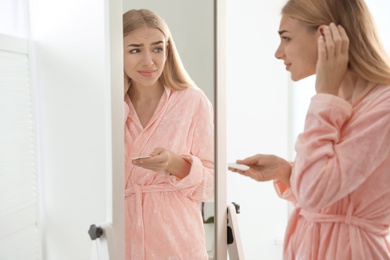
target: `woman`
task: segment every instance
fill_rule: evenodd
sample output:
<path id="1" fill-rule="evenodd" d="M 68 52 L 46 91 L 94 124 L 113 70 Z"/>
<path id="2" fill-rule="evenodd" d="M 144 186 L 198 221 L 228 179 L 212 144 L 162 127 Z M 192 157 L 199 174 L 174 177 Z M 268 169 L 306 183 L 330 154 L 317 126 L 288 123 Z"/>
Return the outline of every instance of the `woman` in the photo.
<path id="1" fill-rule="evenodd" d="M 125 82 L 124 86 L 125 114 L 125 170 L 126 254 L 126 259 L 207 259 L 206 245 L 200 206 L 200 202 L 212 200 L 214 187 L 213 110 L 211 104 L 202 91 L 195 85 L 186 72 L 181 62 L 168 27 L 158 15 L 149 10 L 129 10 L 123 16 L 124 62 Z"/>
<path id="2" fill-rule="evenodd" d="M 317 94 L 313 96 L 307 114 L 304 130 L 298 137 L 296 144 L 296 158 L 292 164 L 274 155 L 259 154 L 236 162 L 250 166 L 248 171 L 229 169 L 259 181 L 274 180 L 275 188 L 281 197 L 293 202 L 295 209 L 290 218 L 285 236 L 284 247 L 284 259 L 390 259 L 390 246 L 386 238 L 390 223 L 390 61 L 381 44 L 369 10 L 363 0 L 342 1 L 338 0 L 289 0 L 283 8 L 279 31 L 281 42 L 275 54 L 276 58 L 283 60 L 294 82 L 316 73 L 315 89 Z"/>

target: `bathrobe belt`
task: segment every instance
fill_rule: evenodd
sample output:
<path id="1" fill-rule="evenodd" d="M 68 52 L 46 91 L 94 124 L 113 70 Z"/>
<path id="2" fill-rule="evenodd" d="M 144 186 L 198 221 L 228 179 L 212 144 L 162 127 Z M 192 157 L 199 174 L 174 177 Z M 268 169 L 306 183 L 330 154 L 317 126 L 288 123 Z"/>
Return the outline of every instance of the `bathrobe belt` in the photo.
<path id="1" fill-rule="evenodd" d="M 138 221 L 136 231 L 131 233 L 140 238 L 140 245 L 133 249 L 140 251 L 134 254 L 143 257 L 139 259 L 145 259 L 144 252 L 145 246 L 144 242 L 145 237 L 144 230 L 143 216 L 142 203 L 142 193 L 161 192 L 177 191 L 177 188 L 169 184 L 149 185 L 144 186 L 137 184 L 133 184 L 132 187 L 125 189 L 125 197 L 129 197 L 135 195 L 136 207 L 136 212 L 134 213 L 138 215 Z"/>
<path id="2" fill-rule="evenodd" d="M 352 244 L 358 244 L 358 235 L 357 231 L 355 227 L 358 227 L 368 232 L 376 235 L 385 237 L 389 232 L 389 225 L 382 225 L 369 220 L 358 217 L 352 215 L 352 206 L 350 206 L 347 211 L 347 215 L 325 214 L 315 212 L 311 212 L 303 209 L 301 209 L 299 214 L 305 218 L 307 222 L 314 223 L 344 223 L 349 225 L 350 239 Z M 317 225 L 312 228 L 312 238 L 311 255 L 310 259 L 316 259 L 318 258 L 320 238 L 320 227 Z M 352 259 L 360 259 L 363 252 L 356 252 L 360 250 L 358 249 L 352 252 Z"/>
<path id="3" fill-rule="evenodd" d="M 380 236 L 384 236 L 388 235 L 388 226 L 379 224 L 367 219 L 364 219 L 359 217 L 353 216 L 351 212 L 353 210 L 348 210 L 347 215 L 326 214 L 311 212 L 300 208 L 300 213 L 308 222 L 319 223 L 344 223 L 350 225 L 356 226 L 366 231 Z"/>

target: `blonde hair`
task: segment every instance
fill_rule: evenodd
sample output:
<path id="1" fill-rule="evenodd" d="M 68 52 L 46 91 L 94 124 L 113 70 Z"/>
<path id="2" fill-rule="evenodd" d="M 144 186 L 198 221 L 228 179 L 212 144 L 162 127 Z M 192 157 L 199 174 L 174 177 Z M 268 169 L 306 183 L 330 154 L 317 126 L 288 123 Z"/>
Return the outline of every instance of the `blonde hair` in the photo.
<path id="1" fill-rule="evenodd" d="M 286 15 L 303 22 L 316 29 L 321 25 L 333 23 L 342 25 L 346 32 L 350 40 L 349 51 L 349 68 L 358 75 L 371 82 L 390 84 L 390 59 L 384 48 L 379 36 L 377 29 L 372 16 L 364 0 L 289 0 L 282 9 L 282 15 Z"/>
<path id="2" fill-rule="evenodd" d="M 132 9 L 123 14 L 123 37 L 125 37 L 133 31 L 143 27 L 155 28 L 162 32 L 165 37 L 168 44 L 167 48 L 169 48 L 167 58 L 161 77 L 159 79 L 162 85 L 175 89 L 182 89 L 192 87 L 197 87 L 194 82 L 188 74 L 183 65 L 169 29 L 164 20 L 151 10 L 143 9 L 135 10 L 137 9 Z"/>

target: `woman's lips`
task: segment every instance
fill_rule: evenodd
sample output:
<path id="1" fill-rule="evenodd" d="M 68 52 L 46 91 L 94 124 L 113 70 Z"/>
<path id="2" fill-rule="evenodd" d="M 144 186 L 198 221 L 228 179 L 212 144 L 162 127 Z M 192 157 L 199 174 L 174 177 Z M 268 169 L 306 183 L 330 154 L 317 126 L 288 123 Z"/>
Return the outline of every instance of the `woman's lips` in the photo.
<path id="1" fill-rule="evenodd" d="M 156 71 L 157 70 L 140 70 L 142 71 L 137 71 L 142 75 L 148 77 L 150 77 L 154 75 Z"/>

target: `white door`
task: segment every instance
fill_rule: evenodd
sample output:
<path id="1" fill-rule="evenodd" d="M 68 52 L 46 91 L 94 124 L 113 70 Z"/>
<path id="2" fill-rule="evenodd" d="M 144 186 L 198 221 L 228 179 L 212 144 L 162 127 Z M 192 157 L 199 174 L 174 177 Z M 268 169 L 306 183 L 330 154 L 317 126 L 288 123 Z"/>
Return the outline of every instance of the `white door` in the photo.
<path id="1" fill-rule="evenodd" d="M 33 76 L 36 94 L 36 101 L 38 113 L 39 165 L 39 188 L 41 196 L 41 207 L 40 218 L 42 238 L 42 258 L 53 260 L 69 259 L 80 260 L 90 259 L 92 243 L 87 231 L 91 224 L 107 226 L 105 234 L 109 236 L 115 248 L 110 251 L 111 259 L 124 259 L 123 210 L 123 193 L 121 189 L 123 185 L 123 133 L 122 100 L 122 21 L 122 5 L 116 1 L 70 0 L 66 1 L 52 0 L 31 0 L 33 42 L 32 49 L 34 64 Z"/>

